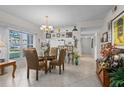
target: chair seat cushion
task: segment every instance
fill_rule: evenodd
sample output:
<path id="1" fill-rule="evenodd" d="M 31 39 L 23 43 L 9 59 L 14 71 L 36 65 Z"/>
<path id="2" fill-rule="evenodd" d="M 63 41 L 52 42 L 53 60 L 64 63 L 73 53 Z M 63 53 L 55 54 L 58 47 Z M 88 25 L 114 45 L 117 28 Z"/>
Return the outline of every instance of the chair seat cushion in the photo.
<path id="1" fill-rule="evenodd" d="M 55 59 L 56 60 L 53 60 L 49 63 L 52 65 L 59 65 L 59 62 Z"/>
<path id="2" fill-rule="evenodd" d="M 49 56 L 48 55 L 47 60 L 53 60 L 57 58 L 54 56 Z"/>
<path id="3" fill-rule="evenodd" d="M 45 66 L 45 63 L 41 61 L 39 63 L 39 67 L 41 67 Z"/>

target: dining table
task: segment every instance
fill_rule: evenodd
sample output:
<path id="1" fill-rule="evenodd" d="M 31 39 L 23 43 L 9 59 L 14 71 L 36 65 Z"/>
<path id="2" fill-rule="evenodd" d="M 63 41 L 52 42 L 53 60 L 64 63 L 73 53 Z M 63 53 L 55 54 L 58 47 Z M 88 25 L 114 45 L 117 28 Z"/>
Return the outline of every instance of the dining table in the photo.
<path id="1" fill-rule="evenodd" d="M 49 69 L 48 66 L 49 68 L 48 63 L 49 62 L 53 60 L 56 60 L 56 56 L 54 55 L 47 55 L 43 56 L 40 56 L 38 57 L 39 61 L 45 61 L 47 65 L 47 73 Z"/>

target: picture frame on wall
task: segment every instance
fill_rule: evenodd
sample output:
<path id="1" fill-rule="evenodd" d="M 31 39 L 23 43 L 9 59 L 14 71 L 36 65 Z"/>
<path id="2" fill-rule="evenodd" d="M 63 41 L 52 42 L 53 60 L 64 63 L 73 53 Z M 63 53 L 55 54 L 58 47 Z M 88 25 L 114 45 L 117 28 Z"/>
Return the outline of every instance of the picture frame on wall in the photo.
<path id="1" fill-rule="evenodd" d="M 56 38 L 56 34 L 54 33 L 51 34 L 52 37 L 50 38 Z"/>
<path id="2" fill-rule="evenodd" d="M 62 33 L 61 34 L 61 38 L 66 38 L 66 34 L 64 32 Z"/>
<path id="3" fill-rule="evenodd" d="M 124 48 L 124 11 L 123 11 L 113 19 L 111 23 L 112 23 L 112 45 L 116 48 Z"/>
<path id="4" fill-rule="evenodd" d="M 57 33 L 56 36 L 58 38 L 60 38 L 60 33 Z"/>
<path id="5" fill-rule="evenodd" d="M 72 38 L 72 32 L 66 32 L 66 38 Z"/>
<path id="6" fill-rule="evenodd" d="M 108 42 L 108 32 L 106 32 L 103 34 L 103 38 L 104 42 Z"/>
<path id="7" fill-rule="evenodd" d="M 108 42 L 108 32 L 106 32 L 102 34 L 102 38 L 101 39 L 102 42 Z"/>
<path id="8" fill-rule="evenodd" d="M 50 39 L 51 38 L 51 34 L 50 33 L 46 33 L 46 39 Z"/>

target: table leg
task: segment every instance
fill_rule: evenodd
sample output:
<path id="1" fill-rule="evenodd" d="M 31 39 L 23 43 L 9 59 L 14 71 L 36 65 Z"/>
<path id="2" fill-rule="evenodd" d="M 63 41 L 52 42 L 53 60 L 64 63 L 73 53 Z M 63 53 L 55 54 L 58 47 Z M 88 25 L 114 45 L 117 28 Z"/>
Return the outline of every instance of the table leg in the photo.
<path id="1" fill-rule="evenodd" d="M 45 60 L 45 65 L 46 63 L 45 67 L 46 65 L 45 70 L 45 74 L 47 74 L 48 70 L 47 64 L 47 60 Z"/>
<path id="2" fill-rule="evenodd" d="M 13 68 L 12 77 L 15 78 L 15 74 L 16 68 L 16 64 L 13 64 Z"/>
<path id="3" fill-rule="evenodd" d="M 0 68 L 0 75 L 3 75 L 4 73 L 4 68 Z"/>
<path id="4" fill-rule="evenodd" d="M 68 52 L 68 63 L 70 63 L 70 54 Z"/>

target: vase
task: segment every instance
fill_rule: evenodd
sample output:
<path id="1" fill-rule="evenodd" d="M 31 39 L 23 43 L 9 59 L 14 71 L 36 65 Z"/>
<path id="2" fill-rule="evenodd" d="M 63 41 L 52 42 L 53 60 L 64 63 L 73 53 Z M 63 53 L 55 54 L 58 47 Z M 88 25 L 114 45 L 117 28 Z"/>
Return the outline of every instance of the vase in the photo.
<path id="1" fill-rule="evenodd" d="M 75 59 L 75 65 L 78 65 L 79 62 L 78 59 Z"/>

